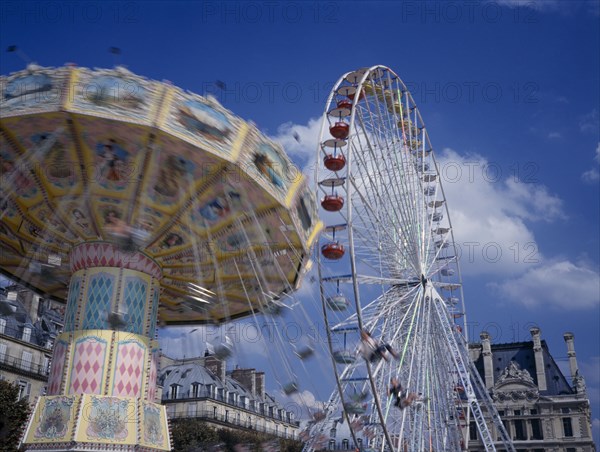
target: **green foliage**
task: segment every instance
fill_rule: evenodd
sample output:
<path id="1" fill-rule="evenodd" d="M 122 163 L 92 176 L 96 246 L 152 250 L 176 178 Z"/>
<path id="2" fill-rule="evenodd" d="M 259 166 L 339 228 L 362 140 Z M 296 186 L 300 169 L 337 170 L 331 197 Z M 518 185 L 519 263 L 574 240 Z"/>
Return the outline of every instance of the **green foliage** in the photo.
<path id="1" fill-rule="evenodd" d="M 235 430 L 224 428 L 216 428 L 205 422 L 194 419 L 180 419 L 171 421 L 172 443 L 173 451 L 182 452 L 226 451 L 231 452 L 235 452 L 235 445 L 247 445 L 253 451 L 258 452 L 262 451 L 261 445 L 266 442 L 271 441 L 276 437 L 262 433 L 244 430 Z M 302 444 L 299 440 L 285 439 L 278 439 L 280 452 L 300 452 L 302 449 Z"/>
<path id="2" fill-rule="evenodd" d="M 18 385 L 0 379 L 0 451 L 7 452 L 14 452 L 18 451 L 19 442 L 23 429 L 27 422 L 30 412 L 30 408 L 26 400 L 18 400 L 19 390 Z"/>

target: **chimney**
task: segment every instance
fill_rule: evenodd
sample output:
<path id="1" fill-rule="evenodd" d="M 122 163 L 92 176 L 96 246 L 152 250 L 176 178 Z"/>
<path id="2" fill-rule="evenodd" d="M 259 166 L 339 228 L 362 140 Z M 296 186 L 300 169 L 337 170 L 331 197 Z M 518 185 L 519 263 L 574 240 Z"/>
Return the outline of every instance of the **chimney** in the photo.
<path id="1" fill-rule="evenodd" d="M 204 358 L 204 367 L 215 375 L 224 383 L 226 378 L 226 365 L 225 361 L 219 359 L 213 356 L 208 356 Z"/>
<path id="2" fill-rule="evenodd" d="M 262 399 L 264 399 L 265 395 L 265 377 L 264 372 L 257 372 L 253 375 L 255 375 L 255 381 L 256 395 Z"/>
<path id="3" fill-rule="evenodd" d="M 535 359 L 535 364 L 538 387 L 539 391 L 543 391 L 547 390 L 547 386 L 545 370 L 545 365 L 543 356 L 543 352 L 541 344 L 541 332 L 539 328 L 533 326 L 530 330 L 533 341 L 533 348 Z"/>
<path id="4" fill-rule="evenodd" d="M 493 360 L 491 348 L 490 337 L 488 332 L 484 331 L 480 333 L 480 337 L 482 345 L 482 352 L 483 356 L 484 368 L 485 385 L 488 390 L 494 386 Z"/>
<path id="5" fill-rule="evenodd" d="M 237 381 L 255 397 L 257 392 L 256 388 L 255 369 L 234 369 L 231 373 L 231 377 Z"/>
<path id="6" fill-rule="evenodd" d="M 578 370 L 578 367 L 576 357 L 576 353 L 574 347 L 574 335 L 570 332 L 566 332 L 563 336 L 565 341 L 567 345 L 567 350 L 569 361 L 571 377 L 573 379 L 575 378 Z"/>

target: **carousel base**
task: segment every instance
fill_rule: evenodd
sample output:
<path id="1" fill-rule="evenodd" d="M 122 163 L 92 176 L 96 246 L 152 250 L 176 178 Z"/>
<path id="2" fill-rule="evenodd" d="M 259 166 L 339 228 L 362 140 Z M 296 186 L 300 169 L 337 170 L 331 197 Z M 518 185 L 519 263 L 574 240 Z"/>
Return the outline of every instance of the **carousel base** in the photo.
<path id="1" fill-rule="evenodd" d="M 165 406 L 131 398 L 78 394 L 66 396 L 62 395 L 41 397 L 37 400 L 21 445 L 25 451 L 149 451 L 170 451 L 169 430 Z"/>

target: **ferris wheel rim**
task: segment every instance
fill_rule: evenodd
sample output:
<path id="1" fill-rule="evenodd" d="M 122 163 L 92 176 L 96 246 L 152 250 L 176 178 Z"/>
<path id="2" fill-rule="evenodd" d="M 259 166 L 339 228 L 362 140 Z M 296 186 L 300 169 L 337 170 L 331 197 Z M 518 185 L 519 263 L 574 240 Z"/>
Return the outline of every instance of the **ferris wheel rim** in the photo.
<path id="1" fill-rule="evenodd" d="M 356 271 L 357 250 L 353 242 L 354 232 L 354 225 L 352 219 L 352 210 L 353 206 L 351 192 L 354 188 L 351 170 L 352 166 L 352 147 L 348 138 L 345 153 L 347 160 L 347 173 L 345 189 L 348 201 L 345 206 L 346 215 L 345 219 L 348 229 L 348 253 L 352 271 L 350 276 L 353 286 L 357 322 L 360 329 L 364 328 L 364 320 L 362 314 L 361 294 L 358 288 L 360 277 Z M 420 113 L 412 96 L 398 75 L 386 66 L 377 65 L 364 70 L 353 94 L 353 99 L 360 99 L 364 83 L 375 70 L 380 76 L 387 71 L 403 86 L 402 94 L 406 96 L 407 101 L 414 105 L 415 117 L 423 126 L 423 145 L 428 144 L 428 152 L 432 158 L 434 172 L 439 181 L 437 185 L 441 188 L 442 200 L 447 200 L 441 183 L 439 167 L 431 149 L 431 144 Z M 319 139 L 318 156 L 328 155 L 324 147 L 332 147 L 331 138 L 326 145 L 324 139 L 327 126 L 331 124 L 331 111 L 345 117 L 349 116 L 349 129 L 354 131 L 357 112 L 356 101 L 354 101 L 349 115 L 339 107 L 331 108 L 333 99 L 339 94 L 341 89 L 348 93 L 353 90 L 344 87 L 340 87 L 352 72 L 348 72 L 342 76 L 334 86 L 329 96 L 325 109 Z M 455 257 L 448 260 L 448 262 L 454 263 L 457 269 L 457 277 L 460 283 L 454 290 L 458 290 L 463 313 L 464 315 L 464 297 L 462 291 L 462 281 L 456 248 L 453 228 L 450 219 L 447 202 L 443 202 L 443 207 L 449 226 L 447 233 L 449 233 L 449 241 L 452 245 Z M 321 282 L 321 291 L 323 311 L 325 320 L 329 326 L 328 318 L 329 315 L 325 306 L 325 296 L 323 290 L 323 278 L 321 273 L 322 257 L 317 253 L 318 258 L 319 278 Z M 343 392 L 340 386 L 339 376 L 334 362 L 332 359 L 340 399 L 343 404 Z M 374 388 L 374 378 L 370 375 L 369 380 L 371 381 L 373 395 L 377 405 L 379 405 L 379 392 Z M 391 448 L 387 430 L 385 417 L 380 413 L 381 425 Z M 327 332 L 330 351 L 333 355 L 330 329 L 328 325 Z M 315 180 L 318 184 L 319 171 L 318 165 L 315 169 Z M 422 280 L 426 280 L 424 270 L 420 275 Z M 351 428 L 352 437 L 356 440 Z M 370 365 L 366 367 L 370 373 Z M 466 322 L 463 314 L 463 324 Z"/>

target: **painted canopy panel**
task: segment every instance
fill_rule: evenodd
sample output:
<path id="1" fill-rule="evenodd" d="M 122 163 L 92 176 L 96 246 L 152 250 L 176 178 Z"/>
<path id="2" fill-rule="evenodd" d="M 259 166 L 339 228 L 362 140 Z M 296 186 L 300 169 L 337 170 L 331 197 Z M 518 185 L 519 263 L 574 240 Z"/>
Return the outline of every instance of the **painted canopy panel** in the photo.
<path id="1" fill-rule="evenodd" d="M 124 69 L 94 70 L 69 67 L 56 69 L 32 67 L 25 71 L 1 78 L 0 157 L 2 172 L 0 183 L 0 267 L 3 273 L 16 278 L 57 299 L 65 300 L 69 279 L 69 254 L 72 247 L 82 242 L 109 240 L 108 226 L 122 220 L 144 237 L 140 249 L 162 265 L 163 275 L 159 319 L 174 324 L 221 321 L 246 315 L 295 288 L 307 264 L 310 246 L 320 227 L 313 198 L 304 180 L 281 147 L 210 98 L 186 92 L 171 85 L 142 78 Z M 191 285 L 198 285 L 213 294 L 208 303 L 199 300 Z"/>

